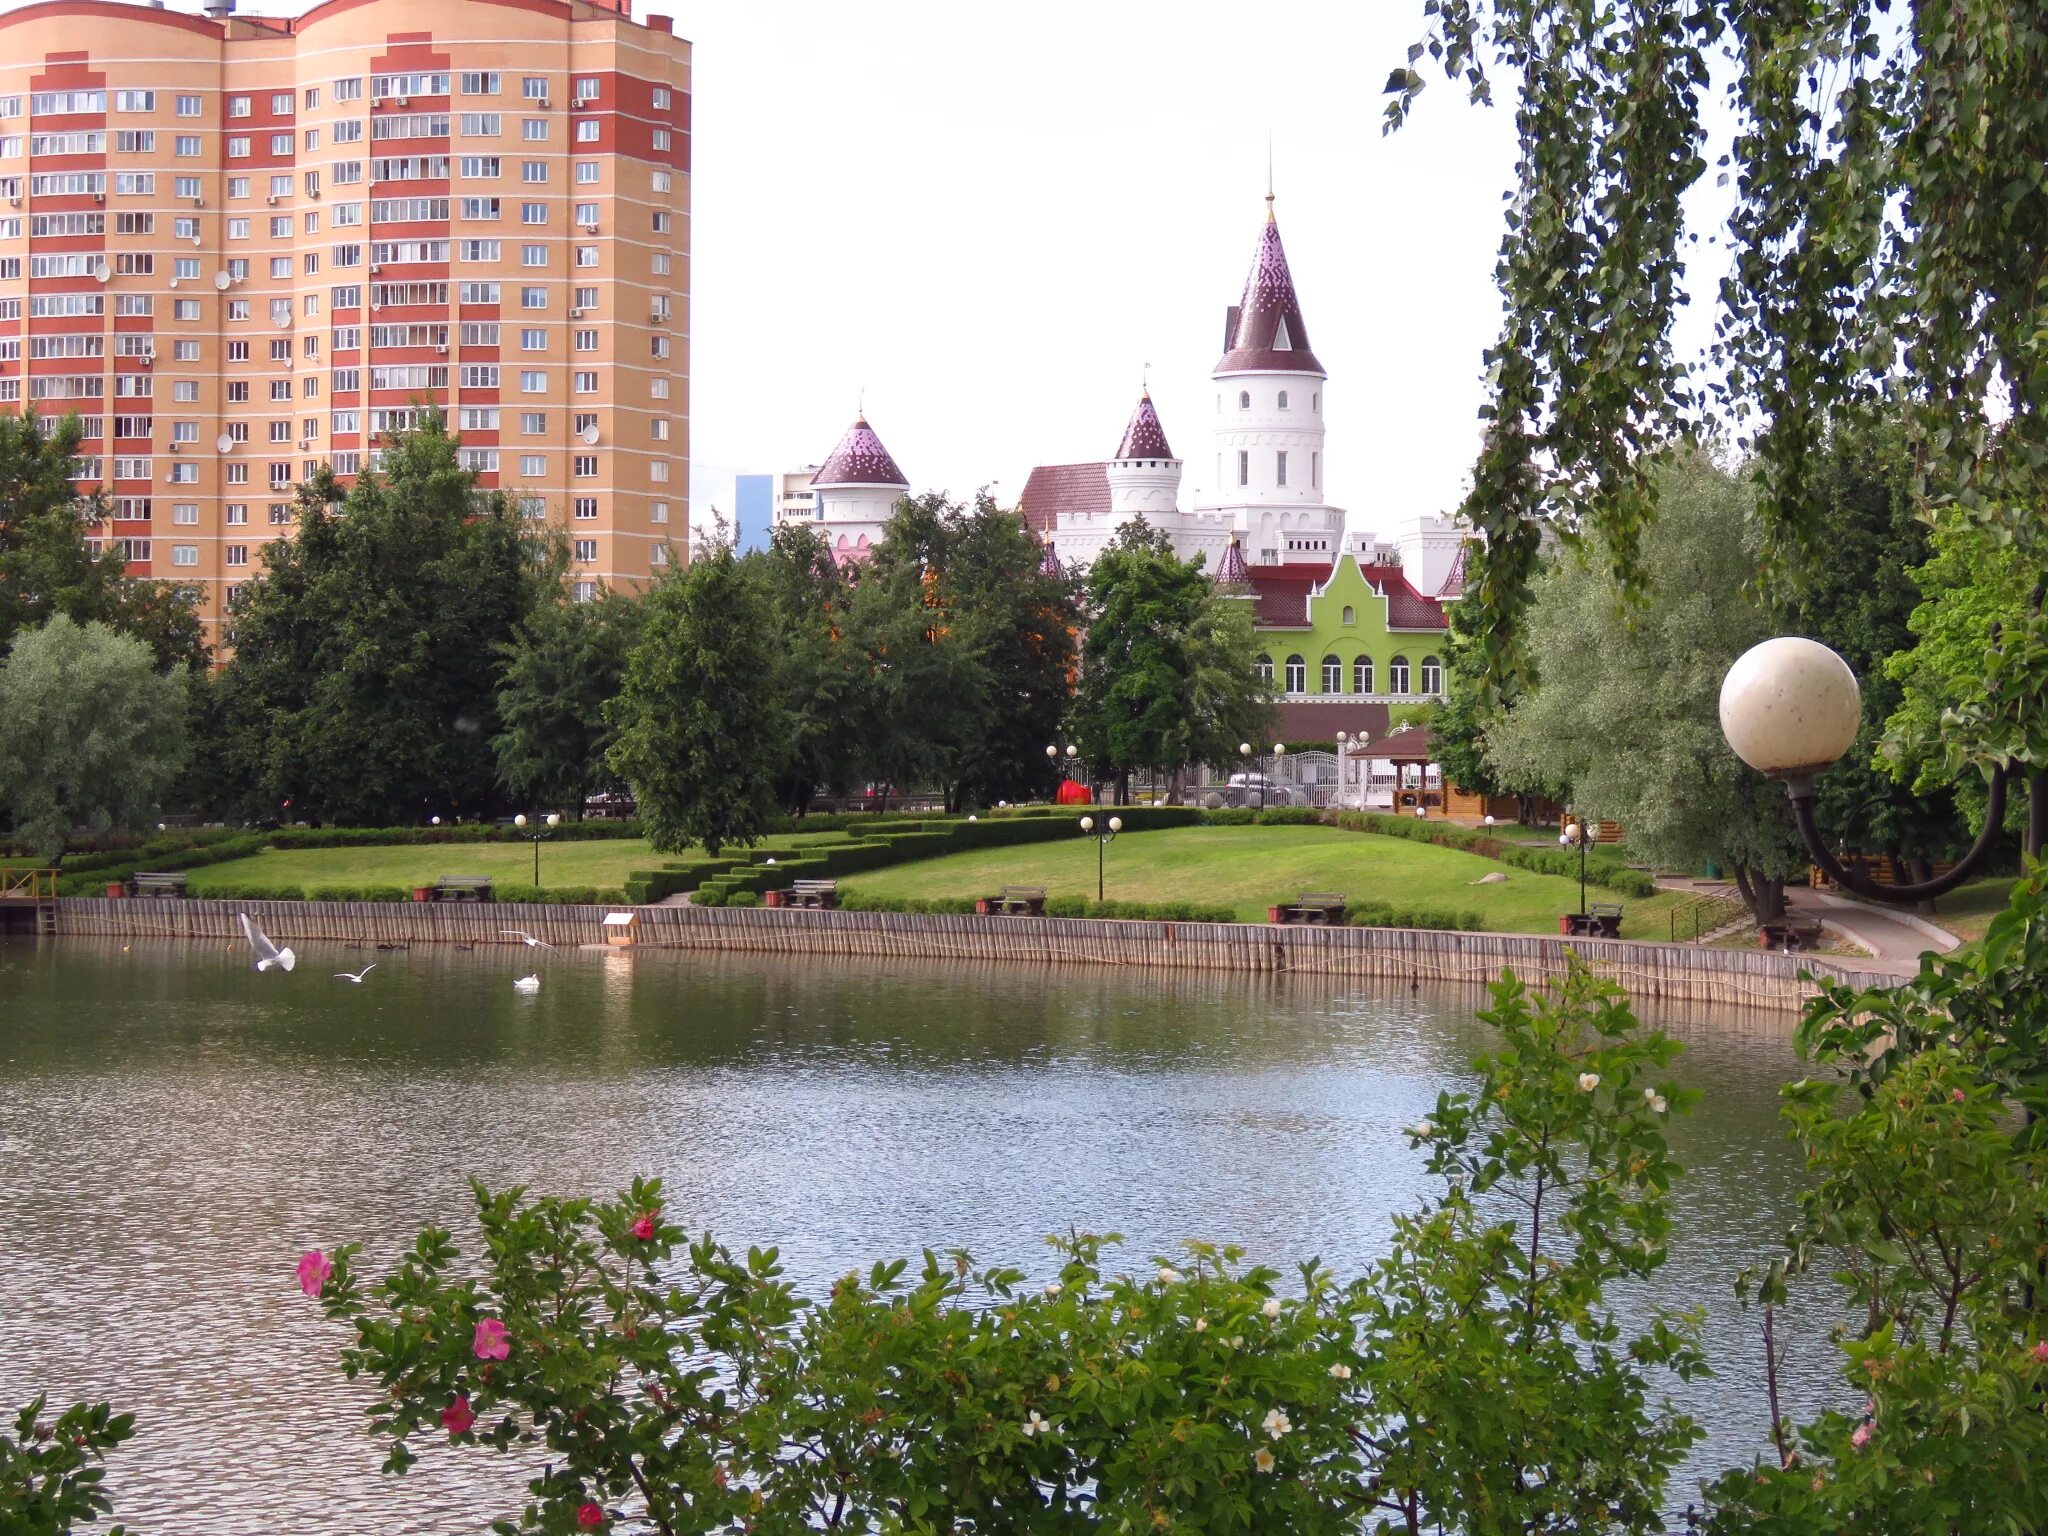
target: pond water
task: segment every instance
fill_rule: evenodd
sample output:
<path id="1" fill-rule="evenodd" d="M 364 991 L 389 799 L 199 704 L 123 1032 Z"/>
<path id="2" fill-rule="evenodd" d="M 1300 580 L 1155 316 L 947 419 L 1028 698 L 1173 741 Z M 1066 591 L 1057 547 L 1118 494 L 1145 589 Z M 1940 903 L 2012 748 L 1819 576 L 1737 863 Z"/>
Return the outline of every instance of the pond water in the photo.
<path id="1" fill-rule="evenodd" d="M 610 1192 L 640 1171 L 665 1177 L 673 1216 L 735 1245 L 777 1244 L 796 1279 L 814 1288 L 874 1258 L 954 1246 L 1044 1272 L 1048 1231 L 1122 1231 L 1132 1266 L 1192 1238 L 1239 1242 L 1263 1262 L 1316 1256 L 1348 1276 L 1382 1252 L 1391 1218 L 1431 1187 L 1402 1134 L 1490 1043 L 1474 992 L 1385 992 L 1323 978 L 889 964 L 650 953 L 638 957 L 419 949 L 377 955 L 309 945 L 295 974 L 252 974 L 242 945 L 0 942 L 0 1403 L 106 1395 L 139 1414 L 138 1434 L 110 1466 L 117 1516 L 145 1536 L 294 1532 L 473 1533 L 513 1505 L 514 1480 L 478 1456 L 430 1455 L 402 1482 L 380 1476 L 355 1393 L 333 1367 L 339 1338 L 292 1283 L 300 1250 L 363 1239 L 378 1266 L 429 1222 L 468 1234 L 468 1177 L 565 1193 Z M 1715 1379 L 1674 1391 L 1714 1432 L 1698 1471 L 1754 1455 L 1766 1428 L 1753 1323 L 1734 1306 L 1729 1283 L 1786 1228 L 1800 1177 L 1775 1115 L 1778 1084 L 1797 1073 L 1785 1017 L 1645 1012 L 1688 1042 L 1679 1073 L 1706 1097 L 1673 1138 L 1686 1166 L 1674 1259 L 1657 1284 L 1660 1300 L 1707 1307 Z M 1826 1390 L 1826 1359 L 1794 1357 L 1794 1403 Z M 542 990 L 519 996 L 512 978 L 538 968 Z M 376 961 L 360 988 L 330 977 Z"/>

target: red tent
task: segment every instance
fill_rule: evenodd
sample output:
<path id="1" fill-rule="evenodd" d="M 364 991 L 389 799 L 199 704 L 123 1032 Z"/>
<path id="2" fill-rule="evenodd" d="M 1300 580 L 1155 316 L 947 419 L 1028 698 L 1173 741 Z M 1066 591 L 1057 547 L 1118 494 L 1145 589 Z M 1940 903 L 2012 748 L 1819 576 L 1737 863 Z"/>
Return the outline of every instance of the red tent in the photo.
<path id="1" fill-rule="evenodd" d="M 1093 803 L 1092 795 L 1088 786 L 1074 780 L 1069 779 L 1062 781 L 1056 795 L 1056 803 L 1062 805 L 1088 805 Z"/>

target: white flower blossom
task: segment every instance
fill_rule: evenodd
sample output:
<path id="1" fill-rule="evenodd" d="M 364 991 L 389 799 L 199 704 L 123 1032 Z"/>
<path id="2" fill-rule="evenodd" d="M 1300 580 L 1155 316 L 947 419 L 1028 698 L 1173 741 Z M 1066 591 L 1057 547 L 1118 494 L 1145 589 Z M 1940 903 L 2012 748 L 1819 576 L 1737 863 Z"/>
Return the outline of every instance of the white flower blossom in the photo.
<path id="1" fill-rule="evenodd" d="M 1193 1321 L 1193 1330 L 1198 1333 L 1205 1332 L 1209 1326 L 1206 1317 L 1198 1316 Z"/>
<path id="2" fill-rule="evenodd" d="M 1601 1080 L 1598 1074 L 1589 1072 L 1580 1075 L 1577 1081 L 1581 1091 L 1592 1092 L 1599 1086 Z"/>
<path id="3" fill-rule="evenodd" d="M 1168 1285 L 1179 1283 L 1182 1278 L 1179 1272 L 1169 1266 L 1161 1266 L 1157 1273 L 1157 1279 L 1161 1284 Z"/>
<path id="4" fill-rule="evenodd" d="M 1056 1298 L 1063 1292 L 1063 1285 L 1057 1281 L 1047 1283 L 1044 1287 L 1044 1295 L 1049 1298 Z"/>
<path id="5" fill-rule="evenodd" d="M 1668 1107 L 1666 1099 L 1659 1094 L 1650 1098 L 1649 1105 L 1653 1112 L 1660 1115 L 1665 1113 Z"/>
<path id="6" fill-rule="evenodd" d="M 1282 1304 L 1278 1298 L 1271 1298 L 1266 1301 L 1261 1309 L 1264 1316 L 1268 1318 L 1276 1318 L 1281 1314 Z"/>
<path id="7" fill-rule="evenodd" d="M 1351 1368 L 1346 1364 L 1340 1362 L 1331 1365 L 1328 1371 L 1329 1377 L 1341 1381 L 1349 1380 L 1352 1375 Z"/>
<path id="8" fill-rule="evenodd" d="M 1030 1413 L 1022 1428 L 1022 1432 L 1027 1438 L 1037 1435 L 1045 1435 L 1053 1432 L 1054 1426 L 1048 1423 L 1035 1408 Z"/>
<path id="9" fill-rule="evenodd" d="M 1269 1473 L 1273 1471 L 1276 1464 L 1275 1459 L 1270 1450 L 1262 1447 L 1255 1452 L 1253 1459 L 1257 1470 L 1262 1473 Z"/>
<path id="10" fill-rule="evenodd" d="M 1410 1134 L 1418 1139 L 1426 1139 L 1434 1134 L 1435 1128 L 1431 1120 L 1425 1119 L 1410 1128 Z"/>
<path id="11" fill-rule="evenodd" d="M 1262 1421 L 1262 1426 L 1272 1439 L 1276 1440 L 1288 1433 L 1291 1428 L 1290 1420 L 1280 1408 L 1274 1408 L 1269 1411 Z"/>
<path id="12" fill-rule="evenodd" d="M 1225 1340 L 1226 1345 L 1234 1349 L 1242 1347 L 1243 1341 L 1242 1336 L 1231 1336 Z"/>

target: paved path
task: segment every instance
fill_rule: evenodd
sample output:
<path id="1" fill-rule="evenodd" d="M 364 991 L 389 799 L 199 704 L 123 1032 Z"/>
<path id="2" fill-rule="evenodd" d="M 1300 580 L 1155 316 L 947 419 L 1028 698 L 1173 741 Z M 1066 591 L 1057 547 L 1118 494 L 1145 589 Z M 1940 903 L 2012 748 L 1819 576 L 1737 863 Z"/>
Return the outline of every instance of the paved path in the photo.
<path id="1" fill-rule="evenodd" d="M 1918 913 L 1903 914 L 1835 894 L 1801 887 L 1786 890 L 1787 907 L 1806 917 L 1819 919 L 1873 952 L 1863 967 L 1906 977 L 1917 974 L 1920 954 L 1929 949 L 1945 951 L 1955 948 L 1961 941 Z M 1659 879 L 1659 887 L 1703 895 L 1723 895 L 1739 901 L 1739 893 L 1731 883 L 1700 880 Z M 1746 919 L 1729 931 L 1741 931 L 1749 927 Z"/>

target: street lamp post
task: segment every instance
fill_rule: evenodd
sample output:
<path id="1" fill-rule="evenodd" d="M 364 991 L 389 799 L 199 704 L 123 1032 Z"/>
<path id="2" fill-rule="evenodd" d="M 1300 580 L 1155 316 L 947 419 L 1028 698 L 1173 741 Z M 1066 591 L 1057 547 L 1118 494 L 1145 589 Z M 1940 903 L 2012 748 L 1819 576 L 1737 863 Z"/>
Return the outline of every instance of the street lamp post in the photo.
<path id="1" fill-rule="evenodd" d="M 1336 739 L 1338 770 L 1338 785 L 1336 799 L 1339 809 L 1343 808 L 1345 804 L 1347 763 L 1346 748 L 1351 739 L 1346 732 L 1340 729 L 1336 733 Z"/>
<path id="2" fill-rule="evenodd" d="M 2010 759 L 1995 762 L 1990 776 L 1983 827 L 1974 845 L 1947 874 L 1914 884 L 1881 886 L 1848 869 L 1828 850 L 1816 822 L 1816 778 L 1839 760 L 1856 738 L 1861 722 L 1860 690 L 1852 670 L 1839 655 L 1818 641 L 1788 636 L 1764 641 L 1739 657 L 1724 677 L 1719 700 L 1720 725 L 1733 752 L 1753 769 L 1786 785 L 1798 831 L 1812 861 L 1840 886 L 1870 900 L 1904 905 L 1921 902 L 1951 891 L 1975 876 L 2001 833 L 2009 780 L 2018 766 Z M 2038 794 L 2025 845 L 2029 858 L 2040 858 L 2044 827 Z"/>
<path id="3" fill-rule="evenodd" d="M 1274 743 L 1273 748 L 1273 773 L 1276 777 L 1281 768 L 1286 749 L 1284 743 Z M 1262 762 L 1261 809 L 1265 807 L 1266 786 Z"/>
<path id="4" fill-rule="evenodd" d="M 1586 863 L 1588 846 L 1593 839 L 1594 834 L 1587 824 L 1586 818 L 1582 815 L 1576 819 L 1567 821 L 1559 837 L 1559 845 L 1578 848 L 1580 865 L 1579 876 L 1580 900 L 1579 916 L 1582 920 L 1587 916 L 1586 895 L 1587 868 Z"/>
<path id="5" fill-rule="evenodd" d="M 1095 832 L 1096 822 L 1092 816 L 1084 815 L 1078 820 L 1083 833 L 1095 838 L 1098 848 L 1098 902 L 1104 901 L 1104 850 L 1122 829 L 1121 818 L 1114 816 L 1108 818 L 1105 831 L 1099 833 Z"/>
<path id="6" fill-rule="evenodd" d="M 536 825 L 535 830 L 526 834 L 532 843 L 534 862 L 533 884 L 537 891 L 540 885 L 540 849 L 542 840 L 560 824 L 561 819 L 558 813 L 550 813 L 546 816 L 544 826 Z M 515 816 L 514 821 L 515 827 L 524 831 L 529 825 L 528 819 L 523 813 Z"/>
<path id="7" fill-rule="evenodd" d="M 1049 744 L 1045 750 L 1048 759 L 1064 777 L 1070 777 L 1081 766 L 1078 745 L 1068 743 L 1063 752 L 1057 744 Z M 1094 797 L 1092 782 L 1089 786 L 1091 803 Z"/>

